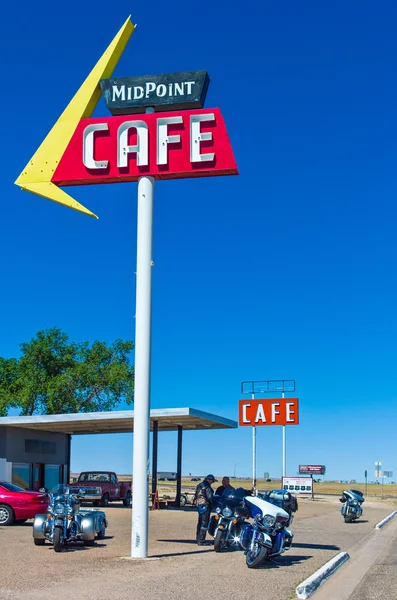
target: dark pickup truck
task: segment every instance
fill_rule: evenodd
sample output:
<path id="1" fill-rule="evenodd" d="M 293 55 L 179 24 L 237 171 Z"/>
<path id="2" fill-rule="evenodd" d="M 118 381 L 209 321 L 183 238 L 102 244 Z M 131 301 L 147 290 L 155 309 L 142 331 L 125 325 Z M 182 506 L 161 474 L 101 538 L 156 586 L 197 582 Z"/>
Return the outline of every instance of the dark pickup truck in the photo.
<path id="1" fill-rule="evenodd" d="M 104 507 L 108 506 L 109 502 L 118 501 L 122 501 L 125 506 L 130 507 L 132 498 L 131 482 L 119 482 L 115 472 L 105 471 L 88 471 L 81 472 L 76 482 L 74 482 L 69 486 L 72 492 L 76 493 L 80 490 L 84 490 L 83 502 L 92 502 L 94 506 L 100 506 Z"/>

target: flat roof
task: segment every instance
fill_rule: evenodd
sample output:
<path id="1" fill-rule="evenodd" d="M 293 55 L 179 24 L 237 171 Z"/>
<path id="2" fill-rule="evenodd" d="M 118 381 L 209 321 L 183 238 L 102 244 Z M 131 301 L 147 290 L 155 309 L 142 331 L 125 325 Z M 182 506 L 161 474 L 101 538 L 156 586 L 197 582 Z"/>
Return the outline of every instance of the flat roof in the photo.
<path id="1" fill-rule="evenodd" d="M 0 417 L 0 428 L 3 426 L 70 434 L 121 433 L 132 432 L 134 428 L 134 410 L 128 410 L 70 414 Z M 200 430 L 229 429 L 237 427 L 237 422 L 223 417 L 191 408 L 177 408 L 173 409 L 155 409 L 150 411 L 150 427 L 153 431 L 153 421 L 158 421 L 158 431 L 176 431 L 180 425 L 185 430 Z"/>

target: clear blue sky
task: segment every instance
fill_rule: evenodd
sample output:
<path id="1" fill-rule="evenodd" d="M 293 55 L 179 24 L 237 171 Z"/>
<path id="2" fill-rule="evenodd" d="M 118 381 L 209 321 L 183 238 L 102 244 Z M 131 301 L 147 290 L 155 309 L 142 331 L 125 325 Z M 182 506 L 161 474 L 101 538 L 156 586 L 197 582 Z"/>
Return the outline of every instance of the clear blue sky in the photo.
<path id="1" fill-rule="evenodd" d="M 300 426 L 288 428 L 288 474 L 295 474 L 299 463 L 326 464 L 328 478 L 363 478 L 365 468 L 373 480 L 375 460 L 397 474 L 395 365 L 396 361 L 396 271 L 397 131 L 396 34 L 397 5 L 393 2 L 287 2 L 213 3 L 207 6 L 181 1 L 142 3 L 72 2 L 65 5 L 8 3 L 4 10 L 0 51 L 3 58 L 1 109 L 2 217 L 0 239 L 2 293 L 0 297 L 0 355 L 18 356 L 20 342 L 29 340 L 39 329 L 58 325 L 77 340 L 134 338 L 137 184 L 69 188 L 70 194 L 101 217 L 97 221 L 19 190 L 13 182 L 129 13 L 138 25 L 115 72 L 119 76 L 206 69 L 212 78 L 205 106 L 222 108 L 240 172 L 239 176 L 156 183 L 154 240 L 152 408 L 191 406 L 236 420 L 242 380 L 295 378 L 300 405 Z M 221 433 L 185 433 L 183 472 L 227 474 L 251 474 L 251 430 L 245 428 Z M 131 436 L 73 438 L 72 470 L 99 467 L 131 472 Z M 258 475 L 268 470 L 274 477 L 281 473 L 281 429 L 266 427 L 258 431 Z M 176 469 L 176 434 L 160 435 L 159 470 Z M 108 114 L 101 100 L 95 115 Z"/>

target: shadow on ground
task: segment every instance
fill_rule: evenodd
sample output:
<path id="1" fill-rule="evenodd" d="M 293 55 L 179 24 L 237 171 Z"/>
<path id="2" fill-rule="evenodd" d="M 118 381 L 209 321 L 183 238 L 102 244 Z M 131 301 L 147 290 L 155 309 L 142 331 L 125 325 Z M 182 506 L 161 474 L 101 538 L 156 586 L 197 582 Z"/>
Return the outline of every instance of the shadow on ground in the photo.
<path id="1" fill-rule="evenodd" d="M 324 550 L 340 550 L 340 547 L 339 547 L 335 545 L 315 544 L 305 543 L 293 543 L 292 546 L 294 548 L 306 548 Z"/>
<path id="2" fill-rule="evenodd" d="M 263 570 L 277 568 L 282 568 L 290 566 L 294 566 L 312 558 L 312 555 L 291 555 L 289 556 L 283 555 L 282 558 L 278 557 L 278 560 L 269 560 L 264 563 L 263 566 L 259 567 L 258 570 Z"/>
<path id="3" fill-rule="evenodd" d="M 183 556 L 199 554 L 211 552 L 214 552 L 212 548 L 209 548 L 205 550 L 199 550 L 182 552 L 172 553 L 157 554 L 150 557 L 151 558 L 166 558 L 179 556 Z"/>

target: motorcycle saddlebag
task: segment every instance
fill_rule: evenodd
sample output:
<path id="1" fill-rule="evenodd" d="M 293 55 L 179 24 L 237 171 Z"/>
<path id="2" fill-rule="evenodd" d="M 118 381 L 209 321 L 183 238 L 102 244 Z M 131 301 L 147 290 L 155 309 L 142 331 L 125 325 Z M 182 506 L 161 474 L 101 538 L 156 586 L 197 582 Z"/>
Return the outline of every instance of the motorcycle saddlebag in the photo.
<path id="1" fill-rule="evenodd" d="M 289 498 L 285 499 L 283 503 L 283 508 L 288 512 L 296 512 L 298 509 L 298 501 L 296 497 L 289 493 Z"/>
<path id="2" fill-rule="evenodd" d="M 214 515 L 212 516 L 211 517 L 208 526 L 208 532 L 213 538 L 217 524 L 217 520 L 216 520 Z"/>

